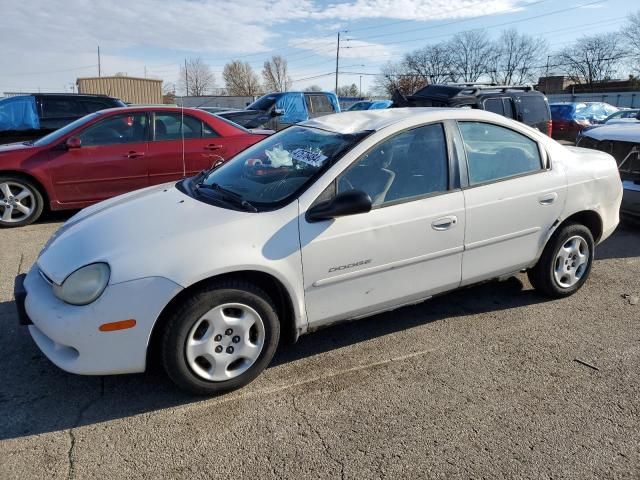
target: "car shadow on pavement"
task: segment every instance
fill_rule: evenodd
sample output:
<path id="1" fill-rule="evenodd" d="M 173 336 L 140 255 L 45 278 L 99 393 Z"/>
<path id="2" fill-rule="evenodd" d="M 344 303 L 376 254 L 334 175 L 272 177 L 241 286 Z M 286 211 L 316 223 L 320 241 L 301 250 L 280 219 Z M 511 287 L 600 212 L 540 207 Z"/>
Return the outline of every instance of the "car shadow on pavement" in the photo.
<path id="1" fill-rule="evenodd" d="M 0 425 L 0 440 L 58 431 L 146 413 L 196 402 L 207 402 L 206 398 L 189 396 L 177 390 L 160 369 L 153 365 L 146 374 L 96 377 L 77 376 L 62 371 L 49 362 L 33 343 L 26 328 L 18 325 L 14 302 L 1 302 L 0 307 L 0 325 L 4 333 L 0 338 L 0 418 L 4 419 Z M 436 321 L 485 312 L 521 307 L 538 303 L 545 300 L 529 288 L 524 290 L 522 281 L 518 278 L 512 278 L 504 282 L 493 282 L 456 291 L 420 304 L 377 315 L 364 320 L 339 324 L 301 338 L 296 344 L 283 346 L 276 355 L 270 367 L 282 365 L 369 340 Z M 321 372 L 313 372 L 314 378 Z"/>
<path id="2" fill-rule="evenodd" d="M 640 257 L 640 226 L 622 224 L 616 229 L 615 234 L 596 247 L 596 252 L 595 256 L 596 260 L 623 258 Z"/>

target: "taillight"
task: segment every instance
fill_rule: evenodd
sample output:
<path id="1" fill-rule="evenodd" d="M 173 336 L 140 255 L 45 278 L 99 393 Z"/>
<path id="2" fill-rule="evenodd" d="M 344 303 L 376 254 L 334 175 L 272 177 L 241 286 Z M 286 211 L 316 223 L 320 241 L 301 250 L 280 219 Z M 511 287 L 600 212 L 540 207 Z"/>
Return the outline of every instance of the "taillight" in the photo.
<path id="1" fill-rule="evenodd" d="M 552 129 L 553 123 L 551 119 L 546 122 L 547 124 L 547 134 L 550 138 L 552 135 Z"/>

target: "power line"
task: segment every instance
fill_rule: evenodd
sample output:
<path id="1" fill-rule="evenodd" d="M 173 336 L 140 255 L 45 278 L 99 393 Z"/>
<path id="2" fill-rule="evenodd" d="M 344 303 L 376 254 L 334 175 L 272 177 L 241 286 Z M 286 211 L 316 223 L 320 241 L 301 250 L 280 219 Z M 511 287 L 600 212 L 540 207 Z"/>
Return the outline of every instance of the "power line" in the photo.
<path id="1" fill-rule="evenodd" d="M 586 3 L 545 13 L 507 22 L 500 23 L 478 28 L 460 31 L 453 33 L 442 34 L 429 37 L 425 37 L 416 39 L 400 40 L 392 42 L 386 42 L 385 45 L 404 43 L 428 40 L 449 36 L 457 34 L 471 32 L 479 30 L 486 30 L 503 26 L 505 26 L 530 20 L 549 16 L 596 4 L 597 3 L 602 3 L 609 0 L 596 0 L 591 2 Z M 374 44 L 372 45 L 365 45 L 345 47 L 346 48 L 364 48 L 379 47 L 379 44 Z"/>

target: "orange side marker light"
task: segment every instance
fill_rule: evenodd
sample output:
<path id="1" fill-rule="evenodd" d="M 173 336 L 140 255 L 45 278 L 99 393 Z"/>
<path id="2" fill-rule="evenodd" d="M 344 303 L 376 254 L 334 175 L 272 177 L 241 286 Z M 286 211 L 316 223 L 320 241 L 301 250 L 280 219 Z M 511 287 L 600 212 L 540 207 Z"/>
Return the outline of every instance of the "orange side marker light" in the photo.
<path id="1" fill-rule="evenodd" d="M 132 328 L 136 325 L 136 320 L 132 319 L 127 319 L 129 320 L 124 320 L 113 322 L 103 324 L 99 326 L 99 330 L 103 332 L 107 332 L 127 329 Z"/>

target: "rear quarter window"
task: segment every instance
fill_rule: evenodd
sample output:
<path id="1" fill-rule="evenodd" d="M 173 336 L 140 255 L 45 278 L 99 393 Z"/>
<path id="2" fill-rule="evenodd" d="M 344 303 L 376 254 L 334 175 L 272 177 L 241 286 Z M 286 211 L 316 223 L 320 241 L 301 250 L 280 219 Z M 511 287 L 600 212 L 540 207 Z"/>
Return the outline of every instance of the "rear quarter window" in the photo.
<path id="1" fill-rule="evenodd" d="M 549 108 L 546 102 L 542 96 L 524 96 L 520 98 L 520 102 L 523 122 L 529 124 L 535 124 L 545 122 L 549 120 Z"/>

